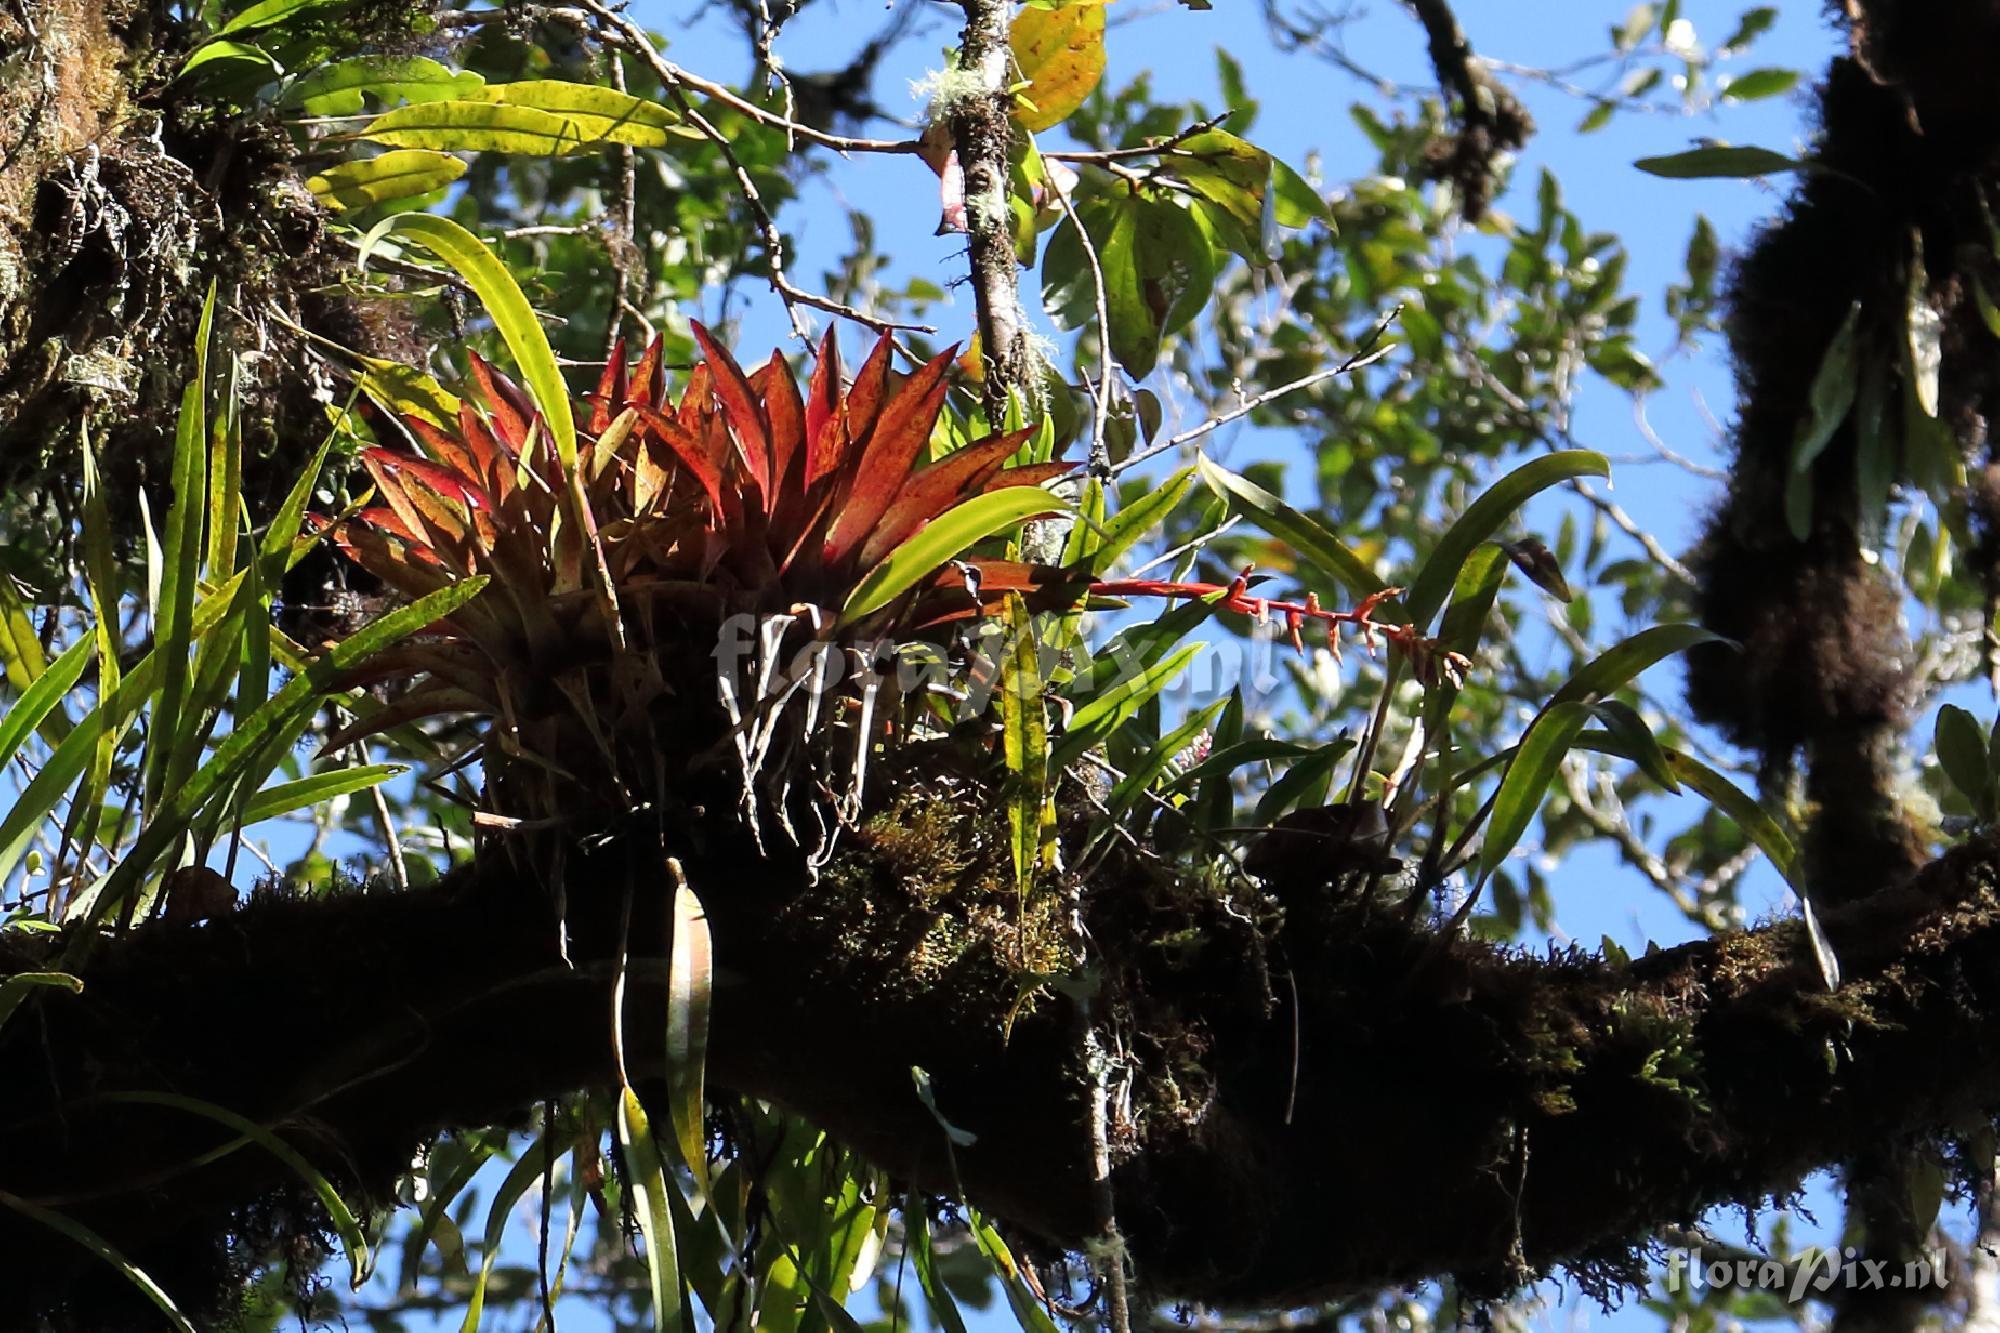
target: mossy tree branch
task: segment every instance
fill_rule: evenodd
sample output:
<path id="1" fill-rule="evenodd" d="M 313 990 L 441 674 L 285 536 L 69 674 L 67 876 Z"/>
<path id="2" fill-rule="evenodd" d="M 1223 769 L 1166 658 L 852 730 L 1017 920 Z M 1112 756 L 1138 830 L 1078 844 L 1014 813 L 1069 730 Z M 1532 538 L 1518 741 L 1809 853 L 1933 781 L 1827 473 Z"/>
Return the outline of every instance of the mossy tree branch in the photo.
<path id="1" fill-rule="evenodd" d="M 1150 1290 L 1219 1305 L 1284 1305 L 1450 1272 L 1476 1293 L 1564 1263 L 1589 1287 L 1638 1277 L 1644 1235 L 1716 1204 L 1786 1195 L 1808 1171 L 1870 1145 L 1927 1135 L 2000 1107 L 2000 842 L 1953 852 L 1910 885 L 1828 915 L 1852 980 L 1828 997 L 1793 922 L 1718 937 L 1621 965 L 1573 954 L 1535 959 L 1433 938 L 1324 885 L 1280 885 L 1286 910 L 1268 956 L 1297 983 L 1298 1010 L 1224 923 L 1269 903 L 1247 885 L 1231 901 L 1130 865 L 1089 888 L 1107 979 L 1098 1001 L 1130 1015 L 1143 1073 L 1137 1087 L 1138 1150 L 1116 1172 L 1118 1216 Z M 100 951 L 78 996 L 54 995 L 0 1034 L 0 1080 L 9 1088 L 0 1189 L 61 1206 L 140 1258 L 204 1228 L 210 1234 L 282 1182 L 282 1168 L 251 1149 L 190 1170 L 211 1129 L 174 1112 L 94 1102 L 105 1091 L 168 1088 L 275 1124 L 336 1178 L 381 1198 L 416 1146 L 442 1127 L 509 1123 L 549 1096 L 614 1080 L 608 1030 L 613 914 L 572 898 L 572 968 L 561 964 L 544 894 L 492 862 L 424 890 L 267 901 L 201 928 L 150 926 Z M 1001 1036 L 1013 980 L 981 895 L 1005 894 L 970 855 L 958 880 L 913 877 L 912 856 L 943 866 L 937 838 L 986 839 L 936 811 L 879 825 L 814 885 L 795 861 L 762 861 L 725 839 L 688 866 L 710 903 L 721 971 L 709 1065 L 714 1085 L 792 1106 L 923 1188 L 950 1191 L 943 1136 L 911 1088 L 912 1065 L 929 1071 L 944 1114 L 979 1137 L 956 1161 L 971 1197 L 1015 1227 L 1056 1245 L 1078 1245 L 1098 1227 L 1089 1179 L 1062 1145 L 1079 1142 L 1086 1112 L 1066 1004 L 1047 997 Z M 664 919 L 638 920 L 627 1053 L 643 1071 L 662 1046 Z M 64 1240 L 14 1227 L 0 1237 L 32 1283 L 10 1284 L 7 1300 L 35 1302 L 73 1275 Z M 609 884 L 639 873 L 618 839 L 589 856 L 580 883 Z M 1209 950 L 1169 960 L 1165 936 L 1193 925 L 1216 933 Z"/>

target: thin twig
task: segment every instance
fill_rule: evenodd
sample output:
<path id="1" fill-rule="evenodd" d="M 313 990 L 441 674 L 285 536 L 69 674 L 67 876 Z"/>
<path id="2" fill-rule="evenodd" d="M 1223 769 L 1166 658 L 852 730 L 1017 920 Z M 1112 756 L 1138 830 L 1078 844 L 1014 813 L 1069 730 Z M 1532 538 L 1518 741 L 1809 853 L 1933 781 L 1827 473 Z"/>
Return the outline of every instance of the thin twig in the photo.
<path id="1" fill-rule="evenodd" d="M 1217 128 L 1232 115 L 1233 111 L 1224 112 L 1189 126 L 1168 137 L 1151 141 L 1144 145 L 1110 150 L 1062 150 L 1042 153 L 1045 160 L 1076 164 L 1101 165 L 1169 154 L 1186 141 Z"/>
<path id="2" fill-rule="evenodd" d="M 1044 169 L 1043 183 L 1056 197 L 1075 232 L 1086 257 L 1092 277 L 1095 312 L 1099 341 L 1099 383 L 1093 395 L 1093 426 L 1088 458 L 1088 475 L 1100 481 L 1108 481 L 1115 475 L 1111 467 L 1106 434 L 1114 372 L 1110 344 L 1110 321 L 1106 280 L 1098 250 L 1076 212 L 1069 194 L 1051 174 Z"/>
<path id="3" fill-rule="evenodd" d="M 1392 348 L 1378 345 L 1382 336 L 1400 313 L 1400 304 L 1380 318 L 1354 353 L 1337 366 L 1320 370 L 1240 402 L 1236 408 L 1211 418 L 1195 427 L 1134 453 L 1113 468 L 1115 475 L 1161 454 L 1181 447 L 1251 413 L 1277 399 L 1371 365 L 1386 355 Z"/>
<path id="4" fill-rule="evenodd" d="M 646 62 L 663 86 L 684 95 L 689 88 L 719 102 L 760 123 L 842 153 L 854 152 L 915 155 L 921 147 L 917 140 L 885 140 L 845 136 L 825 132 L 766 110 L 722 85 L 689 73 L 661 55 L 636 23 L 597 0 L 580 0 L 581 8 L 596 17 L 600 26 L 611 31 L 611 39 L 636 57 Z"/>

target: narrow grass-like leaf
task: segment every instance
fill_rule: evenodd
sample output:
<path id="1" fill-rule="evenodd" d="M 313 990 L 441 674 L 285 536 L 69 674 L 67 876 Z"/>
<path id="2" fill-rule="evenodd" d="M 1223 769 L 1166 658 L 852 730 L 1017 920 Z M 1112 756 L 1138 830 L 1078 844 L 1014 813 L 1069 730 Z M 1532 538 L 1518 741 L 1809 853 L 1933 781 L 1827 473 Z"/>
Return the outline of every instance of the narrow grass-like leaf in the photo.
<path id="1" fill-rule="evenodd" d="M 510 351 L 544 417 L 566 474 L 575 468 L 576 432 L 569 393 L 547 338 L 528 301 L 506 265 L 473 234 L 452 220 L 431 214 L 406 213 L 384 220 L 363 243 L 363 256 L 387 235 L 417 242 L 451 265 L 474 289 Z"/>
<path id="2" fill-rule="evenodd" d="M 546 1129 L 519 1156 L 500 1183 L 488 1207 L 482 1243 L 481 1266 L 474 1279 L 461 1325 L 461 1333 L 476 1333 L 482 1320 L 488 1284 L 500 1256 L 501 1247 L 512 1212 L 531 1187 L 541 1180 L 546 1169 L 552 1129 Z"/>
<path id="3" fill-rule="evenodd" d="M 9 762 L 29 735 L 38 729 L 67 696 L 91 660 L 92 640 L 80 639 L 62 654 L 51 667 L 41 672 L 0 719 L 0 766 Z"/>
<path id="4" fill-rule="evenodd" d="M 1582 450 L 1566 450 L 1534 459 L 1499 479 L 1474 500 L 1442 536 L 1416 576 L 1404 601 L 1413 625 L 1425 630 L 1451 593 L 1464 566 L 1481 544 L 1489 540 L 1521 506 L 1536 494 L 1561 482 L 1587 476 L 1609 477 L 1609 462 L 1600 454 Z"/>
<path id="5" fill-rule="evenodd" d="M 1104 522 L 1101 541 L 1090 555 L 1090 568 L 1094 574 L 1102 575 L 1111 569 L 1118 559 L 1143 540 L 1178 507 L 1194 484 L 1196 469 L 1191 466 L 1174 474 L 1156 488 L 1149 490 Z"/>
<path id="6" fill-rule="evenodd" d="M 294 737 L 309 721 L 321 698 L 347 669 L 378 651 L 448 615 L 480 593 L 488 580 L 473 576 L 387 614 L 325 652 L 253 714 L 238 721 L 207 762 L 184 785 L 176 789 L 142 831 L 127 856 L 105 881 L 90 916 L 95 922 L 134 891 L 139 881 L 216 791 L 238 780 L 261 782 L 263 773 L 249 771 L 251 758 L 270 755 L 265 745 L 275 737 Z"/>
<path id="7" fill-rule="evenodd" d="M 676 866 L 668 992 L 666 1069 L 671 1129 L 683 1159 L 704 1197 L 710 1193 L 705 1118 L 704 1072 L 713 984 L 713 944 L 705 913 L 697 894 L 680 876 Z"/>
<path id="8" fill-rule="evenodd" d="M 1007 809 L 1011 852 L 1017 892 L 1024 897 L 1030 892 L 1043 860 L 1044 826 L 1050 822 L 1049 779 L 1051 761 L 1038 640 L 1024 600 L 1016 593 L 1006 598 L 1006 644 L 1001 668 L 1000 706 L 1004 760 L 1007 768 Z"/>
<path id="9" fill-rule="evenodd" d="M 197 589 L 206 506 L 206 453 L 205 402 L 208 346 L 214 313 L 215 285 L 211 283 L 196 332 L 196 367 L 193 380 L 184 388 L 176 430 L 173 470 L 173 497 L 162 545 L 162 578 L 155 638 L 157 651 L 163 654 L 159 686 L 152 705 L 148 732 L 169 742 L 149 746 L 145 759 L 142 811 L 150 816 L 165 799 L 168 775 L 183 731 L 181 719 L 189 688 L 192 612 Z"/>
<path id="10" fill-rule="evenodd" d="M 1307 798 L 1317 793 L 1322 800 L 1330 783 L 1332 770 L 1354 747 L 1354 741 L 1344 734 L 1323 746 L 1316 747 L 1293 763 L 1261 794 L 1252 819 L 1259 826 L 1268 827 L 1294 807 L 1302 807 Z"/>
<path id="11" fill-rule="evenodd" d="M 638 1195 L 634 1212 L 646 1244 L 653 1329 L 658 1333 L 679 1329 L 681 1322 L 681 1283 L 672 1217 L 666 1193 L 674 1187 L 666 1175 L 665 1166 L 637 1094 L 629 1086 L 621 1089 L 617 1134 L 624 1153 L 629 1185 Z"/>
<path id="12" fill-rule="evenodd" d="M 997 1231 L 975 1210 L 967 1206 L 967 1220 L 978 1248 L 999 1280 L 1011 1308 L 1024 1333 L 1058 1333 L 1054 1323 L 1022 1279 L 1019 1266 Z"/>
<path id="13" fill-rule="evenodd" d="M 1676 778 L 1737 824 L 1747 839 L 1769 858 L 1789 886 L 1803 898 L 1803 885 L 1797 873 L 1796 850 L 1790 838 L 1758 802 L 1713 769 L 1682 752 L 1667 748 L 1663 753 Z M 1639 755 L 1625 740 L 1609 732 L 1585 730 L 1575 738 L 1574 747 L 1638 761 Z"/>
<path id="14" fill-rule="evenodd" d="M 1093 746 L 1100 744 L 1149 702 L 1173 683 L 1202 650 L 1202 644 L 1189 644 L 1098 693 L 1074 712 L 1067 729 L 1050 751 L 1049 770 L 1057 773 L 1078 759 Z"/>
<path id="15" fill-rule="evenodd" d="M 1677 794 L 1681 791 L 1679 780 L 1666 756 L 1666 752 L 1636 709 L 1620 701 L 1607 699 L 1591 704 L 1591 711 L 1610 733 L 1618 737 L 1630 747 L 1640 770 L 1668 791 Z"/>
<path id="16" fill-rule="evenodd" d="M 0 1189 L 0 1204 L 71 1239 L 95 1254 L 141 1291 L 151 1303 L 161 1311 L 171 1327 L 181 1333 L 198 1333 L 169 1296 L 150 1276 L 130 1263 L 123 1255 L 94 1231 L 64 1214 L 35 1204 Z"/>
<path id="17" fill-rule="evenodd" d="M 1670 655 L 1704 643 L 1729 641 L 1702 626 L 1692 624 L 1664 624 L 1650 627 L 1605 651 L 1577 671 L 1551 698 L 1550 704 L 1591 700 L 1611 693 L 1627 684 L 1645 670 Z"/>
<path id="18" fill-rule="evenodd" d="M 385 763 L 332 769 L 260 790 L 244 803 L 240 822 L 248 826 L 376 786 L 408 770 L 406 765 Z"/>
<path id="19" fill-rule="evenodd" d="M 350 1269 L 350 1289 L 359 1291 L 373 1268 L 366 1236 L 356 1217 L 324 1174 L 293 1147 L 269 1129 L 229 1109 L 201 1099 L 170 1092 L 134 1091 L 103 1093 L 96 1100 L 114 1103 L 163 1106 L 204 1117 L 228 1128 L 270 1153 L 289 1169 L 314 1193 L 340 1238 Z"/>
<path id="20" fill-rule="evenodd" d="M 1106 803 L 1106 811 L 1098 817 L 1105 823 L 1104 835 L 1108 836 L 1112 824 L 1134 806 L 1165 772 L 1173 759 L 1207 729 L 1230 700 L 1218 700 L 1190 716 L 1153 746 L 1113 789 Z"/>
<path id="21" fill-rule="evenodd" d="M 949 1288 L 940 1278 L 930 1234 L 925 1198 L 913 1189 L 905 1204 L 903 1212 L 905 1242 L 933 1320 L 942 1333 L 967 1333 L 965 1324 Z"/>
<path id="22" fill-rule="evenodd" d="M 937 518 L 877 564 L 854 588 L 841 615 L 842 624 L 849 624 L 883 608 L 971 546 L 1036 515 L 1066 509 L 1064 503 L 1045 489 L 1030 486 L 1005 488 L 969 499 Z"/>
<path id="23" fill-rule="evenodd" d="M 1381 591 L 1384 586 L 1365 563 L 1317 521 L 1298 511 L 1264 489 L 1202 456 L 1196 462 L 1202 479 L 1235 510 L 1255 520 L 1265 530 L 1287 542 L 1298 555 L 1325 575 L 1338 581 L 1353 594 L 1362 598 Z"/>
<path id="24" fill-rule="evenodd" d="M 1586 704 L 1572 701 L 1552 704 L 1534 721 L 1501 779 L 1479 855 L 1479 877 L 1482 884 L 1503 862 L 1524 834 L 1541 805 L 1550 782 L 1590 713 Z"/>

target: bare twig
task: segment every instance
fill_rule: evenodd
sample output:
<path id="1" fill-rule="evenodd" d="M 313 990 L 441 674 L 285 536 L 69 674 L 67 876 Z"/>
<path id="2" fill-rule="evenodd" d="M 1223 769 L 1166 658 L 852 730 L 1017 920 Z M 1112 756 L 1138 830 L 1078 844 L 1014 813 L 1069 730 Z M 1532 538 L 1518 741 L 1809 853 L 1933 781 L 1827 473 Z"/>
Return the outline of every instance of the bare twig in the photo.
<path id="1" fill-rule="evenodd" d="M 1119 473 L 1159 455 L 1184 446 L 1285 396 L 1366 367 L 1385 356 L 1391 348 L 1380 345 L 1380 340 L 1402 310 L 1400 304 L 1379 319 L 1353 354 L 1336 366 L 1320 370 L 1242 401 L 1234 408 L 1211 418 L 1197 426 L 1132 454 L 1111 470 Z"/>
<path id="2" fill-rule="evenodd" d="M 604 37 L 646 63 L 665 88 L 684 94 L 690 89 L 724 104 L 759 123 L 780 129 L 792 136 L 844 153 L 917 154 L 920 146 L 916 140 L 880 140 L 827 133 L 769 111 L 720 84 L 691 74 L 661 55 L 637 23 L 597 0 L 579 0 L 581 9 L 595 17 L 600 30 L 607 30 Z"/>
<path id="3" fill-rule="evenodd" d="M 1041 155 L 1046 160 L 1075 164 L 1101 165 L 1170 154 L 1177 147 L 1188 140 L 1217 128 L 1234 113 L 1226 111 L 1180 130 L 1169 137 L 1138 146 L 1111 150 L 1067 150 L 1046 152 Z"/>

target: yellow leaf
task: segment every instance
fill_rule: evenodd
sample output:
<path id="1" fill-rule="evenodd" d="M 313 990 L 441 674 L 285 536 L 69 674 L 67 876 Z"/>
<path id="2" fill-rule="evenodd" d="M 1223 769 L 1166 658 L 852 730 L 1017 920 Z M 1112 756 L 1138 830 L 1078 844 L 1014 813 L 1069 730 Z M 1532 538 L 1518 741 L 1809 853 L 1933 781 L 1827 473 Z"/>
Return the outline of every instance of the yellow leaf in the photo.
<path id="1" fill-rule="evenodd" d="M 576 125 L 587 141 L 608 141 L 635 147 L 665 147 L 672 137 L 699 138 L 699 133 L 681 124 L 679 114 L 666 106 L 606 87 L 558 80 L 530 80 L 501 84 L 490 84 L 465 95 L 465 100 L 526 107 L 564 117 Z"/>
<path id="2" fill-rule="evenodd" d="M 306 184 L 315 197 L 335 212 L 433 192 L 455 181 L 465 171 L 465 163 L 451 154 L 420 149 L 404 149 L 387 152 L 373 158 L 342 163 L 310 178 Z"/>
<path id="3" fill-rule="evenodd" d="M 1077 109 L 1101 79 L 1107 65 L 1104 45 L 1105 13 L 1103 4 L 1085 3 L 1054 10 L 1027 9 L 1017 17 L 1010 28 L 1010 44 L 1027 88 L 1020 94 L 1025 103 L 1016 116 L 1029 131 L 1041 131 L 1059 124 Z"/>

